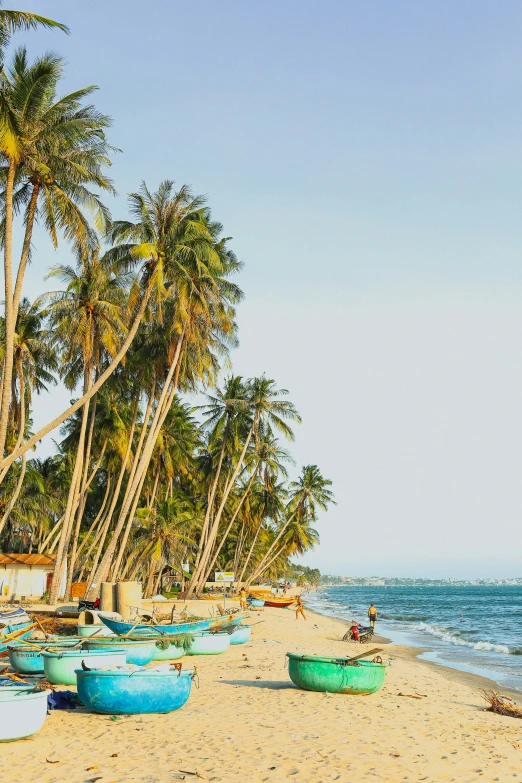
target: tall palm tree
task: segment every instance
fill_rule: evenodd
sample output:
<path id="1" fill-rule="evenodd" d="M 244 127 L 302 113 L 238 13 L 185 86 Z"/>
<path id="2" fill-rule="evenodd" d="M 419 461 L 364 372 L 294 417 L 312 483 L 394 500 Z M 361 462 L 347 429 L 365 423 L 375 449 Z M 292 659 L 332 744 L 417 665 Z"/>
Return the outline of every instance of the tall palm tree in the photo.
<path id="1" fill-rule="evenodd" d="M 56 28 L 68 34 L 69 30 L 66 25 L 54 21 L 50 19 L 30 12 L 7 10 L 0 8 L 0 69 L 3 66 L 4 54 L 13 34 L 20 31 L 29 31 L 42 27 L 50 29 Z M 0 6 L 4 4 L 0 2 Z"/>
<path id="2" fill-rule="evenodd" d="M 104 228 L 108 213 L 97 195 L 88 188 L 94 187 L 113 192 L 112 182 L 103 174 L 103 167 L 110 164 L 109 155 L 111 149 L 106 140 L 104 132 L 111 120 L 83 102 L 96 88 L 91 86 L 57 99 L 57 86 L 63 71 L 63 60 L 49 53 L 29 64 L 26 49 L 22 47 L 15 53 L 11 67 L 3 76 L 0 88 L 0 181 L 4 182 L 3 201 L 3 226 L 6 338 L 0 417 L 0 457 L 4 454 L 13 359 L 13 335 L 26 267 L 29 260 L 34 223 L 40 216 L 55 245 L 60 231 L 77 245 L 94 246 L 96 240 L 82 209 L 93 211 L 99 229 Z M 13 291 L 13 215 L 25 205 L 25 234 Z"/>
<path id="3" fill-rule="evenodd" d="M 65 286 L 65 290 L 47 294 L 42 298 L 48 303 L 50 322 L 55 341 L 62 349 L 62 374 L 69 388 L 73 388 L 82 375 L 84 396 L 91 389 L 95 373 L 99 374 L 100 368 L 105 356 L 112 358 L 116 354 L 126 330 L 124 309 L 126 301 L 125 279 L 113 274 L 110 267 L 95 252 L 87 255 L 79 251 L 77 267 L 59 266 L 53 269 L 49 276 L 58 277 Z M 83 406 L 81 428 L 62 530 L 56 558 L 50 598 L 51 604 L 57 600 L 65 556 L 71 535 L 74 516 L 78 505 L 84 464 L 89 465 L 84 452 L 89 408 L 88 399 Z"/>

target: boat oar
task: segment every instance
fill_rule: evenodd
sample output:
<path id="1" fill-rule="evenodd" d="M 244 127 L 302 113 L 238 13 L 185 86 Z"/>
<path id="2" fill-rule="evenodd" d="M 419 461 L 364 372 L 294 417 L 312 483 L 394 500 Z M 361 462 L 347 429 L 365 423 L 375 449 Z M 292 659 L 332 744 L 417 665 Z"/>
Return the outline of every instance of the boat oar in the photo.
<path id="1" fill-rule="evenodd" d="M 40 629 L 43 633 L 46 640 L 48 638 L 48 634 L 43 627 L 43 626 L 38 617 L 39 616 L 35 616 L 35 618 L 34 618 Z M 52 618 L 47 618 L 50 619 Z"/>
<path id="2" fill-rule="evenodd" d="M 383 648 L 374 648 L 366 652 L 360 654 L 356 656 L 344 659 L 342 660 L 351 661 L 355 661 L 366 657 L 371 655 L 375 655 L 383 650 L 381 649 Z"/>

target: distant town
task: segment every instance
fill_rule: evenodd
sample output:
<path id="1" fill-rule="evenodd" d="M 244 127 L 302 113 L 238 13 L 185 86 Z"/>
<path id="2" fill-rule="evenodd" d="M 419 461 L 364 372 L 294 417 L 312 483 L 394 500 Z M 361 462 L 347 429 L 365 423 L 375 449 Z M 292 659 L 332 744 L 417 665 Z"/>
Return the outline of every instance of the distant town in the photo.
<path id="1" fill-rule="evenodd" d="M 330 586 L 360 586 L 364 587 L 385 586 L 443 586 L 447 585 L 456 586 L 505 586 L 509 585 L 518 586 L 522 586 L 522 577 L 506 579 L 494 579 L 496 578 L 467 580 L 454 578 L 442 579 L 435 579 L 380 577 L 376 576 L 366 577 L 353 577 L 326 575 L 321 575 L 321 585 Z"/>

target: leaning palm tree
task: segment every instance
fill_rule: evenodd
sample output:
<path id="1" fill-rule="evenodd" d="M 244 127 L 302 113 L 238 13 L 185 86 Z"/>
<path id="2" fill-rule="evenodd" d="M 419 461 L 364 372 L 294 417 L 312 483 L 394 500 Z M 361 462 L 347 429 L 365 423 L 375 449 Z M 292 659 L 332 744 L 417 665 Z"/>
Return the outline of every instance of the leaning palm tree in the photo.
<path id="1" fill-rule="evenodd" d="M 67 33 L 70 31 L 66 25 L 36 14 L 24 11 L 19 11 L 7 10 L 0 8 L 0 70 L 3 66 L 4 54 L 13 34 L 17 32 L 34 30 L 40 27 L 51 29 L 56 28 Z"/>
<path id="2" fill-rule="evenodd" d="M 55 341 L 62 349 L 63 376 L 69 388 L 73 388 L 82 376 L 84 396 L 92 388 L 95 374 L 99 374 L 105 355 L 111 358 L 116 354 L 126 330 L 124 309 L 126 299 L 125 280 L 113 274 L 111 270 L 95 252 L 86 256 L 80 251 L 76 268 L 60 266 L 52 270 L 49 276 L 58 278 L 65 284 L 65 290 L 47 294 L 42 299 L 48 303 L 50 322 Z M 83 405 L 81 427 L 72 477 L 56 560 L 50 597 L 50 603 L 56 602 L 65 557 L 73 528 L 73 520 L 80 501 L 80 492 L 88 464 L 88 456 L 85 452 L 85 440 L 89 409 L 89 399 Z"/>
<path id="3" fill-rule="evenodd" d="M 6 339 L 0 414 L 0 457 L 4 454 L 13 359 L 13 335 L 26 267 L 29 260 L 34 223 L 40 217 L 56 246 L 59 231 L 77 245 L 95 247 L 96 239 L 84 213 L 85 208 L 93 213 L 99 229 L 104 229 L 108 214 L 92 187 L 113 192 L 112 182 L 103 174 L 103 167 L 110 164 L 109 155 L 111 148 L 103 134 L 111 119 L 82 102 L 97 88 L 91 86 L 57 99 L 57 86 L 63 71 L 63 61 L 54 54 L 46 54 L 29 64 L 26 49 L 22 47 L 15 53 L 11 67 L 3 76 L 0 91 L 0 151 L 3 164 L 0 169 L 0 180 L 4 182 L 3 201 L 3 227 Z M 25 234 L 13 290 L 13 215 L 25 206 Z"/>

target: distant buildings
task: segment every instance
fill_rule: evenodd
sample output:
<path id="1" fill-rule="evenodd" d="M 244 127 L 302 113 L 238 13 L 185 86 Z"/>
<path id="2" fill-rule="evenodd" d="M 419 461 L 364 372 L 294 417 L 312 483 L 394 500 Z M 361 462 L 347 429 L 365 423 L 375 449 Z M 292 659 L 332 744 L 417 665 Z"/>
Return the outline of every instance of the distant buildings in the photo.
<path id="1" fill-rule="evenodd" d="M 507 579 L 496 579 L 492 578 L 486 579 L 464 580 L 457 579 L 452 577 L 447 579 L 424 579 L 381 577 L 377 576 L 361 577 L 333 576 L 331 575 L 322 575 L 321 580 L 321 585 L 356 586 L 368 587 L 381 586 L 405 586 L 409 587 L 418 586 L 442 586 L 446 585 L 459 586 L 522 586 L 522 577 L 518 577 Z"/>

